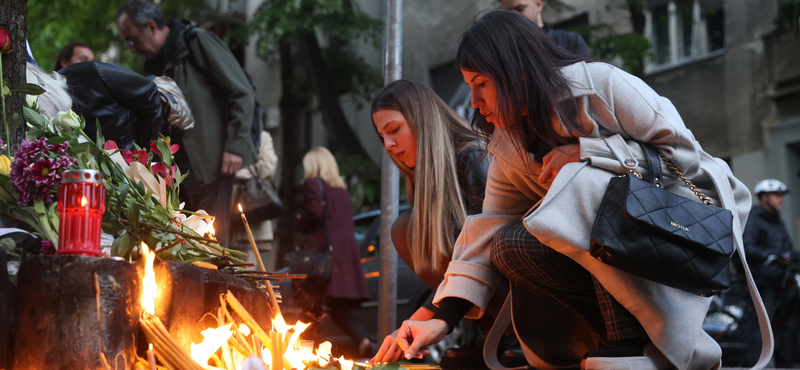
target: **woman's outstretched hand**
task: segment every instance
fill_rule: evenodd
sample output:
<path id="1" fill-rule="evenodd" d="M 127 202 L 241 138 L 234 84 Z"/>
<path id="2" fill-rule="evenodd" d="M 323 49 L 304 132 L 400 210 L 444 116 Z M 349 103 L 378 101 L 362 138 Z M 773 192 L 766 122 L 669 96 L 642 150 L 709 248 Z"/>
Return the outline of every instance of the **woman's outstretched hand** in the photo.
<path id="1" fill-rule="evenodd" d="M 381 346 L 376 354 L 369 362 L 375 363 L 386 362 L 391 362 L 399 360 L 403 355 L 403 351 L 399 346 L 397 342 L 397 337 L 399 330 L 397 330 L 385 337 L 385 338 Z"/>
<path id="2" fill-rule="evenodd" d="M 578 162 L 580 161 L 580 146 L 577 144 L 570 144 L 553 148 L 543 159 L 543 164 L 542 171 L 538 178 L 538 183 L 543 184 L 553 181 L 563 166 L 569 163 Z"/>
<path id="3" fill-rule="evenodd" d="M 425 354 L 419 350 L 423 347 L 434 344 L 442 340 L 449 330 L 444 320 L 436 319 L 432 319 L 425 321 L 414 321 L 408 320 L 404 321 L 401 327 L 397 332 L 397 343 L 403 351 L 405 359 L 419 358 Z"/>

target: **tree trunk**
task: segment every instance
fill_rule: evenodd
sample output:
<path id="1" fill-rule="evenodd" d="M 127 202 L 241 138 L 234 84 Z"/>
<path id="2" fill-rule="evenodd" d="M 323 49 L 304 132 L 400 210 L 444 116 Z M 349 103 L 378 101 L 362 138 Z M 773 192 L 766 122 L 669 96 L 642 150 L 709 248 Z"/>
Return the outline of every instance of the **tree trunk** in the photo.
<path id="1" fill-rule="evenodd" d="M 337 144 L 337 151 L 343 154 L 354 154 L 369 158 L 364 148 L 355 132 L 349 124 L 344 114 L 339 101 L 339 97 L 327 71 L 316 36 L 313 32 L 305 32 L 300 36 L 315 92 L 318 99 L 324 122 L 329 133 Z"/>
<path id="2" fill-rule="evenodd" d="M 294 247 L 294 228 L 296 217 L 297 203 L 296 199 L 297 189 L 296 169 L 300 161 L 300 133 L 302 126 L 301 112 L 305 108 L 307 99 L 295 96 L 297 89 L 294 85 L 294 76 L 294 61 L 288 36 L 280 44 L 282 95 L 279 105 L 281 117 L 281 130 L 283 143 L 281 157 L 281 179 L 280 194 L 286 212 L 278 221 L 280 225 L 277 229 L 276 237 L 278 250 L 276 254 L 276 261 L 283 261 L 280 257 Z M 276 263 L 276 267 L 281 266 L 281 263 Z"/>
<path id="3" fill-rule="evenodd" d="M 27 28 L 26 24 L 27 0 L 3 0 L 0 4 L 0 26 L 8 32 L 11 42 L 11 51 L 7 54 L 2 54 L 2 77 L 7 83 L 10 89 L 26 82 L 26 48 Z M 5 101 L 6 124 L 10 124 L 9 131 L 10 143 L 7 143 L 8 154 L 14 154 L 25 135 L 25 125 L 11 123 L 15 119 L 21 123 L 22 111 L 26 96 L 16 93 L 12 93 Z M 6 142 L 6 127 L 4 123 L 0 137 Z"/>

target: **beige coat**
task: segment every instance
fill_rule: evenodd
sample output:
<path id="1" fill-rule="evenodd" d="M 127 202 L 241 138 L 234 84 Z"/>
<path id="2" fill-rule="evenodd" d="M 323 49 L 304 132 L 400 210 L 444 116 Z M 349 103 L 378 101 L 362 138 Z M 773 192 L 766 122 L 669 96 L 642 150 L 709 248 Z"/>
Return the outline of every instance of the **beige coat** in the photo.
<path id="1" fill-rule="evenodd" d="M 258 155 L 258 161 L 250 166 L 257 169 L 259 175 L 265 179 L 271 179 L 276 172 L 278 158 L 276 153 L 271 135 L 264 130 L 261 135 L 261 143 Z M 260 223 L 251 225 L 254 238 L 257 242 L 273 241 L 273 229 L 271 220 L 267 220 Z M 235 173 L 234 193 L 234 199 L 236 199 L 236 193 L 245 180 L 252 178 L 252 174 L 246 166 Z M 239 231 L 233 237 L 234 243 L 243 245 L 244 250 L 249 250 L 249 240 L 246 233 Z M 239 222 L 238 218 L 233 222 Z"/>
<path id="2" fill-rule="evenodd" d="M 523 218 L 526 228 L 542 242 L 579 263 L 597 278 L 611 294 L 639 320 L 655 344 L 678 369 L 710 369 L 721 357 L 721 347 L 700 328 L 711 300 L 633 276 L 604 264 L 589 255 L 590 233 L 610 176 L 632 170 L 646 174 L 646 163 L 637 143 L 626 143 L 625 138 L 648 142 L 657 147 L 705 193 L 734 214 L 735 248 L 742 254 L 741 235 L 751 202 L 749 190 L 734 177 L 726 163 L 705 153 L 684 124 L 674 106 L 639 79 L 605 63 L 580 63 L 561 68 L 572 84 L 572 92 L 578 103 L 578 121 L 591 132 L 590 137 L 580 137 L 581 161 L 564 166 L 553 183 L 543 186 L 536 182 L 542 166 L 528 152 L 525 162 L 515 148 L 521 146 L 504 129 L 496 129 L 487 150 L 494 156 L 489 172 L 482 214 L 468 218 L 454 248 L 453 259 L 437 292 L 434 304 L 449 296 L 470 300 L 475 306 L 466 316 L 473 318 L 481 316 L 500 276 L 490 259 L 490 246 L 493 237 L 501 227 Z M 661 166 L 666 189 L 691 199 L 695 195 L 665 166 Z"/>

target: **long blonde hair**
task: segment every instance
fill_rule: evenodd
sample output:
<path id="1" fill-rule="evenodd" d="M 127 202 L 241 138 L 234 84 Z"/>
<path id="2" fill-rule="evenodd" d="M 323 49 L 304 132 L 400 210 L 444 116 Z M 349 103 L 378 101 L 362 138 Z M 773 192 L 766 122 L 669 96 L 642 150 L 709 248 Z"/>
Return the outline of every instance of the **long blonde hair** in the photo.
<path id="1" fill-rule="evenodd" d="M 345 183 L 340 176 L 338 166 L 331 152 L 326 147 L 317 147 L 307 152 L 302 161 L 304 169 L 304 173 L 303 180 L 318 177 L 325 181 L 330 187 L 337 188 L 346 189 L 347 187 Z"/>
<path id="2" fill-rule="evenodd" d="M 458 230 L 462 228 L 467 215 L 467 209 L 458 177 L 457 162 L 458 154 L 470 147 L 483 145 L 464 119 L 456 114 L 434 91 L 419 81 L 399 80 L 388 85 L 372 100 L 372 114 L 383 108 L 402 112 L 417 141 L 417 162 L 415 168 L 409 167 L 389 153 L 398 168 L 406 177 L 409 201 L 412 206 L 409 236 L 411 254 L 416 272 L 420 273 L 424 269 L 437 273 L 444 263 L 452 258 L 453 248 Z"/>

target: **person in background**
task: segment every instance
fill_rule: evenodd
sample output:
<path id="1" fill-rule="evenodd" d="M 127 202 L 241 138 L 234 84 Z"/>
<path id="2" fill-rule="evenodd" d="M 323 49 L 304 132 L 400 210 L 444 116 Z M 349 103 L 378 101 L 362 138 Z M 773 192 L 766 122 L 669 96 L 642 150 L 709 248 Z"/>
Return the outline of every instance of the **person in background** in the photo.
<path id="1" fill-rule="evenodd" d="M 350 197 L 345 184 L 339 173 L 338 165 L 329 150 L 323 147 L 317 147 L 307 152 L 302 161 L 304 171 L 302 187 L 303 205 L 301 212 L 297 216 L 296 229 L 306 236 L 301 248 L 305 250 L 325 251 L 332 245 L 330 279 L 311 277 L 293 281 L 292 296 L 294 302 L 304 309 L 305 321 L 315 321 L 323 315 L 323 303 L 327 306 L 328 312 L 335 324 L 345 331 L 358 347 L 360 357 L 368 356 L 373 346 L 365 329 L 354 316 L 352 311 L 360 306 L 360 302 L 370 299 L 360 260 L 360 252 L 355 238 L 354 213 Z M 306 332 L 313 331 L 310 327 Z"/>
<path id="2" fill-rule="evenodd" d="M 258 173 L 264 180 L 270 179 L 275 175 L 278 162 L 278 157 L 275 150 L 272 137 L 269 132 L 263 131 L 261 135 L 261 143 L 257 162 L 249 167 L 240 169 L 235 175 L 234 188 L 234 199 L 247 180 L 253 178 L 253 173 Z M 275 271 L 275 256 L 277 249 L 273 244 L 273 225 L 272 220 L 265 220 L 258 223 L 251 223 L 251 231 L 259 249 L 266 271 Z M 257 265 L 247 233 L 238 217 L 232 219 L 230 247 L 249 253 L 248 262 Z M 243 203 L 243 207 L 248 206 Z"/>
<path id="3" fill-rule="evenodd" d="M 132 150 L 135 142 L 141 147 L 149 148 L 150 140 L 157 139 L 162 123 L 162 117 L 165 107 L 157 88 L 152 81 L 134 72 L 118 66 L 99 62 L 76 63 L 53 74 L 47 74 L 37 67 L 28 62 L 26 71 L 28 83 L 39 85 L 45 89 L 45 93 L 36 98 L 38 107 L 45 116 L 52 119 L 59 113 L 71 110 L 85 119 L 87 123 L 84 130 L 90 137 L 96 137 L 96 126 L 93 122 L 99 122 L 105 140 L 113 140 L 121 149 Z"/>
<path id="4" fill-rule="evenodd" d="M 66 66 L 77 63 L 88 61 L 93 61 L 95 58 L 92 49 L 87 44 L 76 42 L 74 42 L 67 45 L 60 51 L 53 71 L 59 71 Z"/>
<path id="5" fill-rule="evenodd" d="M 153 81 L 126 68 L 106 63 L 92 61 L 71 64 L 55 72 L 66 80 L 68 92 L 73 101 L 73 110 L 87 121 L 84 130 L 93 139 L 96 135 L 96 126 L 95 122 L 99 122 L 102 133 L 106 140 L 113 140 L 121 149 L 134 150 L 134 143 L 143 148 L 149 148 L 151 140 L 157 139 L 162 128 L 165 105 L 157 86 Z"/>
<path id="6" fill-rule="evenodd" d="M 429 87 L 417 81 L 399 80 L 388 84 L 372 101 L 372 118 L 378 137 L 396 165 L 406 178 L 408 198 L 412 207 L 398 216 L 392 226 L 392 241 L 398 254 L 417 276 L 435 292 L 451 259 L 456 238 L 467 216 L 481 213 L 483 197 L 490 160 L 484 153 L 485 144 L 464 118 L 460 117 Z M 476 340 L 474 346 L 446 350 L 440 364 L 448 369 L 467 368 L 484 368 L 480 347 L 481 341 Z M 385 338 L 372 362 L 391 362 L 402 358 L 402 351 L 397 344 L 397 331 Z M 433 293 L 409 319 L 414 320 L 429 320 L 437 309 L 432 303 Z M 478 323 L 486 332 L 491 326 L 492 320 L 488 318 Z"/>
<path id="7" fill-rule="evenodd" d="M 533 22 L 543 29 L 556 44 L 568 50 L 574 54 L 582 56 L 590 56 L 589 50 L 583 37 L 579 33 L 568 31 L 551 29 L 548 24 L 544 22 L 541 15 L 544 4 L 544 0 L 498 0 L 502 9 L 516 12 Z"/>
<path id="8" fill-rule="evenodd" d="M 746 259 L 769 317 L 773 318 L 776 310 L 776 299 L 783 286 L 785 277 L 789 271 L 790 264 L 800 261 L 800 252 L 794 249 L 790 236 L 780 214 L 784 204 L 785 195 L 790 191 L 784 183 L 775 179 L 765 179 L 756 184 L 754 191 L 759 200 L 759 204 L 752 207 L 743 232 L 743 239 Z M 775 361 L 776 367 L 785 368 L 791 367 L 791 360 L 782 361 L 785 357 L 792 358 L 781 352 L 795 352 L 795 348 L 787 349 L 786 344 L 776 341 L 781 337 L 776 334 Z M 749 336 L 752 340 L 747 353 L 748 363 L 753 364 L 758 358 L 760 353 L 758 343 L 760 336 L 755 325 L 753 335 Z"/>
<path id="9" fill-rule="evenodd" d="M 195 126 L 190 130 L 170 133 L 174 143 L 179 144 L 181 148 L 175 155 L 175 160 L 182 173 L 188 174 L 181 184 L 181 200 L 186 203 L 186 208 L 194 210 L 202 209 L 221 220 L 231 220 L 233 176 L 240 168 L 248 166 L 257 161 L 257 150 L 250 135 L 255 105 L 255 100 L 253 88 L 237 60 L 226 44 L 215 34 L 197 26 L 193 23 L 176 20 L 165 22 L 163 14 L 157 6 L 147 0 L 128 0 L 117 9 L 117 25 L 121 38 L 127 42 L 131 53 L 141 54 L 145 60 L 145 71 L 153 75 L 170 77 L 180 87 L 194 116 Z M 217 237 L 226 248 L 228 239 L 228 224 L 222 222 L 217 225 Z"/>

